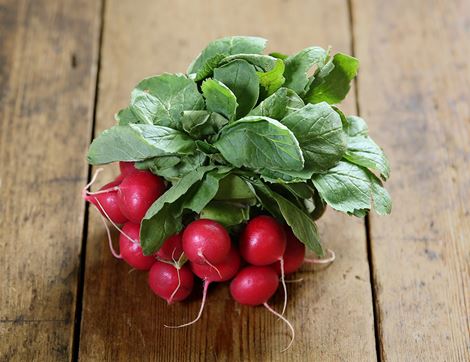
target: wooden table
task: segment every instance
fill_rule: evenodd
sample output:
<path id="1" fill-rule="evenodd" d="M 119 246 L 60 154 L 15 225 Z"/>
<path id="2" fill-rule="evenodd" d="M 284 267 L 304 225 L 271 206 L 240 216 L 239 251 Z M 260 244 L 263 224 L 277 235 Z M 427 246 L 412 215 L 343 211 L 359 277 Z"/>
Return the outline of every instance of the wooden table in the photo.
<path id="1" fill-rule="evenodd" d="M 0 361 L 60 361 L 64 360 L 103 361 L 236 361 L 241 360 L 264 361 L 470 361 L 470 2 L 466 0 L 335 0 L 323 1 L 279 0 L 248 1 L 132 0 L 0 0 Z M 131 88 L 143 77 L 157 73 L 182 71 L 203 46 L 216 37 L 236 34 L 259 35 L 270 39 L 269 49 L 290 52 L 315 44 L 354 54 L 361 60 L 361 72 L 344 109 L 367 119 L 372 135 L 390 156 L 393 172 L 388 187 L 395 201 L 391 217 L 371 216 L 364 221 L 329 211 L 320 224 L 323 241 L 337 252 L 337 261 L 328 268 L 305 267 L 297 276 L 304 282 L 289 285 L 290 300 L 287 315 L 297 330 L 296 343 L 286 354 L 278 352 L 289 341 L 287 328 L 263 308 L 247 308 L 233 304 L 226 287 L 212 287 L 202 321 L 189 329 L 165 330 L 163 323 L 181 323 L 191 319 L 200 307 L 198 294 L 187 303 L 168 306 L 149 292 L 144 273 L 132 272 L 108 253 L 105 231 L 95 210 L 87 208 L 79 195 L 91 172 L 84 158 L 92 136 L 113 124 L 113 113 L 127 104 Z M 110 166 L 103 176 L 103 180 L 118 173 Z M 281 294 L 273 302 L 278 307 L 281 302 Z"/>

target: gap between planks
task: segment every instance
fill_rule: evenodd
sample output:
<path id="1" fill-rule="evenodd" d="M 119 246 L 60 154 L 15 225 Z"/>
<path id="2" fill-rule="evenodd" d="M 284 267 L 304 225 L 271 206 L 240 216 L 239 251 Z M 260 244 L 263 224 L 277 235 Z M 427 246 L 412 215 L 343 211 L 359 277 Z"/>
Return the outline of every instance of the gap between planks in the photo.
<path id="1" fill-rule="evenodd" d="M 75 314 L 73 330 L 72 350 L 71 361 L 78 361 L 79 359 L 80 340 L 82 316 L 83 300 L 85 276 L 86 264 L 86 250 L 88 235 L 89 211 L 89 203 L 85 202 L 84 215 L 84 219 L 82 231 L 82 237 L 80 250 L 79 271 L 77 280 Z M 91 142 L 95 135 L 96 115 L 99 93 L 99 86 L 101 65 L 101 61 L 105 16 L 106 0 L 100 0 L 100 19 L 98 43 L 97 66 L 93 99 L 93 107 L 91 131 L 89 138 L 89 142 Z M 91 182 L 92 166 L 89 164 L 86 183 Z"/>
<path id="2" fill-rule="evenodd" d="M 384 360 L 383 355 L 383 345 L 382 340 L 383 336 L 381 328 L 381 312 L 377 297 L 376 285 L 373 260 L 370 227 L 370 220 L 367 214 L 364 219 L 364 225 L 366 237 L 367 256 L 369 268 L 369 280 L 371 287 L 371 292 L 373 312 L 374 331 L 376 352 L 377 356 L 377 361 L 380 362 Z M 356 55 L 356 45 L 354 27 L 354 23 L 353 0 L 347 0 L 347 5 L 350 36 L 350 44 L 351 54 L 354 58 Z M 355 97 L 355 107 L 357 115 L 361 117 L 361 111 L 359 97 L 359 77 L 358 75 L 354 81 L 353 89 Z"/>

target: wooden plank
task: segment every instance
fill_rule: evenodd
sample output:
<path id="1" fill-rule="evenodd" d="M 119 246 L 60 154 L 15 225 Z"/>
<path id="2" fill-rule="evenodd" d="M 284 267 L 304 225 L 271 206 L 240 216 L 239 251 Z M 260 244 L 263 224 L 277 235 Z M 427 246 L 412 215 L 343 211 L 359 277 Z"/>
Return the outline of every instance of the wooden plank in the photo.
<path id="1" fill-rule="evenodd" d="M 278 353 L 288 341 L 288 330 L 263 308 L 247 308 L 236 305 L 231 299 L 227 287 L 215 286 L 211 288 L 207 307 L 201 322 L 189 328 L 177 330 L 166 330 L 162 324 L 177 324 L 193 319 L 199 307 L 200 292 L 188 302 L 169 307 L 151 293 L 147 286 L 145 273 L 133 272 L 123 263 L 113 259 L 107 247 L 105 232 L 98 215 L 96 211 L 90 213 L 80 353 L 81 360 L 165 360 L 301 360 L 317 358 L 321 360 L 376 360 L 373 324 L 372 301 L 363 222 L 329 212 L 320 225 L 324 242 L 337 251 L 338 259 L 329 269 L 315 269 L 307 267 L 295 277 L 305 278 L 303 283 L 289 285 L 290 300 L 287 315 L 297 329 L 297 339 L 291 350 L 284 354 Z M 318 1 L 259 1 L 248 4 L 237 2 L 195 2 L 180 0 L 163 5 L 150 1 L 130 1 L 108 1 L 106 7 L 97 124 L 97 132 L 112 125 L 114 112 L 128 103 L 130 90 L 141 79 L 149 75 L 164 72 L 184 71 L 194 56 L 211 40 L 225 35 L 248 34 L 264 36 L 270 40 L 269 50 L 294 52 L 310 45 L 334 46 L 335 50 L 350 51 L 347 7 L 343 1 L 322 2 Z M 354 105 L 353 94 L 345 110 L 352 112 Z M 111 166 L 106 172 L 109 179 L 117 173 Z M 273 303 L 277 308 L 280 304 L 280 293 Z"/>
<path id="2" fill-rule="evenodd" d="M 362 71 L 359 78 L 359 97 L 361 111 L 371 126 L 372 134 L 390 155 L 393 171 L 390 187 L 394 200 L 394 208 L 391 218 L 371 217 L 371 232 L 375 287 L 378 300 L 382 360 L 441 361 L 470 361 L 470 242 L 470 107 L 470 73 L 468 55 L 470 51 L 470 2 L 463 0 L 441 1 L 354 1 L 354 18 L 357 55 L 362 61 Z"/>
<path id="3" fill-rule="evenodd" d="M 94 99 L 100 14 L 99 1 L 29 1 L 1 0 L 0 5 L 0 233 L 0 361 L 49 361 L 70 359 L 71 355 L 79 258 L 83 226 L 84 204 L 80 196 L 80 190 L 87 178 L 87 166 L 84 158 L 91 131 Z"/>

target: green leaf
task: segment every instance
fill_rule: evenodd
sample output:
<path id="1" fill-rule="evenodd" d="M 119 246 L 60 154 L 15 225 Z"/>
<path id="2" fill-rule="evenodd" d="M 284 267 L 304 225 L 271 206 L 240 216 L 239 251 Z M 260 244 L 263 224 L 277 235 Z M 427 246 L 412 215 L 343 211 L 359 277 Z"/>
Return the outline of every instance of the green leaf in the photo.
<path id="1" fill-rule="evenodd" d="M 309 186 L 306 183 L 303 182 L 299 183 L 295 183 L 283 184 L 283 187 L 287 189 L 289 192 L 293 194 L 297 197 L 303 199 L 307 199 L 312 197 L 313 193 Z"/>
<path id="2" fill-rule="evenodd" d="M 288 58 L 289 56 L 285 54 L 277 52 L 271 52 L 273 53 L 269 53 L 269 55 L 278 59 L 284 60 Z"/>
<path id="3" fill-rule="evenodd" d="M 161 196 L 154 203 L 148 210 L 144 218 L 144 221 L 151 219 L 163 206 L 165 204 L 170 204 L 174 202 L 180 198 L 180 197 L 188 192 L 189 188 L 202 179 L 206 173 L 214 169 L 216 166 L 204 166 L 192 171 L 184 176 Z"/>
<path id="4" fill-rule="evenodd" d="M 203 66 L 198 70 L 196 75 L 195 76 L 194 80 L 197 82 L 209 77 L 213 74 L 213 71 L 220 63 L 225 57 L 225 55 L 223 54 L 216 54 L 205 62 Z"/>
<path id="5" fill-rule="evenodd" d="M 236 114 L 236 110 L 238 106 L 237 99 L 232 91 L 224 84 L 216 80 L 212 79 L 208 79 L 202 83 L 202 91 L 204 96 L 206 100 L 206 104 L 207 110 L 211 112 L 215 112 L 219 113 L 224 116 L 229 120 L 233 120 Z"/>
<path id="6" fill-rule="evenodd" d="M 182 230 L 183 226 L 182 221 L 182 206 L 184 202 L 184 196 L 180 199 L 171 204 L 164 204 L 157 214 L 159 216 L 148 220 L 143 220 L 141 224 L 140 237 L 142 250 L 144 255 L 151 255 L 160 249 L 166 239 Z"/>
<path id="7" fill-rule="evenodd" d="M 143 170 L 149 170 L 153 173 L 159 175 L 159 173 L 171 168 L 177 165 L 182 160 L 176 156 L 162 156 L 140 161 L 135 163 L 135 168 Z"/>
<path id="8" fill-rule="evenodd" d="M 366 170 L 349 162 L 341 161 L 337 165 L 326 172 L 321 174 L 314 175 L 312 180 L 322 199 L 326 201 L 330 206 L 339 211 L 351 213 L 359 209 L 370 209 L 371 193 L 369 176 Z"/>
<path id="9" fill-rule="evenodd" d="M 272 196 L 270 190 L 259 180 L 247 179 L 248 184 L 251 188 L 254 195 L 255 195 L 262 207 L 278 220 L 282 222 L 284 219 L 282 214 L 277 203 Z"/>
<path id="10" fill-rule="evenodd" d="M 236 175 L 230 174 L 221 180 L 219 185 L 219 189 L 217 193 L 214 198 L 217 200 L 237 200 L 250 199 L 254 197 L 254 195 L 251 189 L 243 179 Z"/>
<path id="11" fill-rule="evenodd" d="M 292 229 L 295 236 L 311 250 L 315 252 L 318 256 L 323 256 L 323 250 L 320 241 L 319 235 L 315 224 L 308 214 L 301 210 L 294 204 L 279 194 L 271 190 L 260 181 L 253 181 L 252 184 L 256 189 L 266 195 L 269 195 L 276 202 L 282 216 L 285 221 Z"/>
<path id="12" fill-rule="evenodd" d="M 198 140 L 196 140 L 197 149 L 204 153 L 208 155 L 218 154 L 219 153 L 218 149 L 213 146 L 213 145 L 206 141 Z"/>
<path id="13" fill-rule="evenodd" d="M 121 110 L 117 113 L 115 115 L 115 119 L 118 123 L 120 125 L 126 125 L 134 123 L 141 123 L 139 119 L 133 114 L 130 108 L 131 107 L 128 107 Z"/>
<path id="14" fill-rule="evenodd" d="M 303 169 L 298 171 L 284 170 L 275 169 L 269 170 L 262 170 L 261 178 L 266 181 L 272 183 L 289 183 L 304 182 L 310 179 L 314 173 L 313 170 L 307 169 Z"/>
<path id="15" fill-rule="evenodd" d="M 231 37 L 227 37 L 215 40 L 216 41 L 211 42 L 191 64 L 188 69 L 187 74 L 196 73 L 209 61 L 217 55 L 222 54 L 225 56 L 236 54 L 261 54 L 264 50 L 267 41 L 265 39 L 257 37 L 239 36 L 235 36 Z"/>
<path id="16" fill-rule="evenodd" d="M 319 256 L 323 256 L 324 252 L 320 242 L 320 238 L 315 224 L 312 218 L 284 197 L 276 193 L 272 192 L 272 196 L 276 201 L 286 222 L 291 228 L 295 236 L 311 250 L 315 252 Z"/>
<path id="17" fill-rule="evenodd" d="M 218 141 L 213 144 L 221 153 L 226 160 L 236 167 L 246 167 L 257 170 L 269 169 L 302 170 L 304 162 L 300 148 L 295 137 L 289 129 L 276 120 L 265 117 L 254 116 L 250 116 L 225 126 L 222 130 Z"/>
<path id="18" fill-rule="evenodd" d="M 304 103 L 300 97 L 296 93 L 290 89 L 282 87 L 273 94 L 261 102 L 257 107 L 250 111 L 249 116 L 263 116 L 275 119 L 280 120 L 289 114 L 303 107 Z"/>
<path id="19" fill-rule="evenodd" d="M 314 209 L 310 212 L 310 215 L 313 221 L 318 220 L 324 213 L 326 209 L 326 204 L 321 198 L 318 192 L 316 191 L 315 191 L 312 198 L 313 204 Z"/>
<path id="20" fill-rule="evenodd" d="M 229 63 L 235 60 L 243 60 L 254 66 L 258 70 L 265 72 L 272 70 L 276 65 L 277 59 L 268 55 L 256 54 L 235 54 L 225 58 L 221 61 L 221 65 Z"/>
<path id="21" fill-rule="evenodd" d="M 354 210 L 354 212 L 351 212 L 347 214 L 350 215 L 360 218 L 362 218 L 368 215 L 369 209 L 360 209 L 358 210 Z"/>
<path id="22" fill-rule="evenodd" d="M 198 213 L 213 199 L 217 192 L 219 188 L 219 181 L 225 177 L 231 171 L 231 167 L 223 167 L 223 166 L 208 172 L 204 177 L 197 187 L 196 191 L 190 199 L 186 201 L 184 207 Z"/>
<path id="23" fill-rule="evenodd" d="M 314 103 L 326 102 L 330 104 L 335 104 L 341 102 L 345 97 L 349 91 L 351 81 L 356 75 L 359 67 L 359 63 L 357 59 L 353 57 L 339 53 L 332 58 L 330 66 L 326 66 L 320 70 L 311 84 L 304 98 L 305 102 Z"/>
<path id="24" fill-rule="evenodd" d="M 194 81 L 181 74 L 165 74 L 148 78 L 140 82 L 132 92 L 131 97 L 131 109 L 133 113 L 142 123 L 153 124 L 170 127 L 176 129 L 181 129 L 180 123 L 183 111 L 204 109 L 204 101 Z"/>
<path id="25" fill-rule="evenodd" d="M 291 130 L 298 140 L 305 159 L 305 169 L 314 172 L 322 172 L 334 166 L 342 157 L 346 150 L 346 139 L 342 129 L 341 117 L 328 104 L 323 102 L 315 105 L 309 104 L 283 118 L 281 122 Z"/>
<path id="26" fill-rule="evenodd" d="M 361 118 L 357 116 L 347 116 L 346 119 L 347 124 L 344 128 L 345 133 L 349 136 L 352 137 L 363 135 L 361 136 L 367 136 L 368 134 L 368 127 L 365 121 Z"/>
<path id="27" fill-rule="evenodd" d="M 263 92 L 263 98 L 271 95 L 275 92 L 284 84 L 285 80 L 283 73 L 285 68 L 283 60 L 277 60 L 274 67 L 270 70 L 265 72 L 257 72 L 259 78 L 259 82 L 262 88 Z"/>
<path id="28" fill-rule="evenodd" d="M 348 148 L 344 157 L 347 160 L 358 165 L 379 171 L 384 180 L 388 179 L 390 172 L 389 162 L 383 151 L 370 137 L 358 135 L 359 136 L 349 137 L 348 142 Z"/>
<path id="29" fill-rule="evenodd" d="M 157 199 L 147 211 L 141 224 L 140 235 L 142 248 L 145 255 L 149 255 L 158 250 L 166 239 L 178 231 L 182 226 L 181 221 L 181 217 L 184 206 L 184 196 L 187 195 L 190 188 L 204 177 L 205 173 L 213 169 L 216 166 L 201 167 L 185 175 L 159 198 Z"/>
<path id="30" fill-rule="evenodd" d="M 177 154 L 190 154 L 194 152 L 195 148 L 195 144 L 193 140 L 183 133 L 167 127 L 143 124 L 130 124 L 126 126 L 115 126 L 103 132 L 94 140 L 90 146 L 88 154 L 88 160 L 90 164 L 101 164 L 119 161 L 141 161 L 152 157 Z"/>
<path id="31" fill-rule="evenodd" d="M 184 111 L 181 122 L 183 130 L 195 138 L 199 138 L 200 134 L 199 132 L 195 132 L 195 130 L 204 125 L 208 120 L 211 114 L 205 110 L 197 110 L 195 111 Z"/>
<path id="32" fill-rule="evenodd" d="M 202 166 L 203 166 L 207 158 L 205 154 L 201 152 L 197 152 L 193 155 L 190 155 L 181 157 L 180 162 L 172 167 L 167 167 L 162 169 L 158 169 L 158 172 L 153 172 L 158 175 L 165 178 L 167 180 L 173 182 L 178 180 L 182 177 L 188 173 L 193 171 Z"/>
<path id="33" fill-rule="evenodd" d="M 238 106 L 236 114 L 237 118 L 243 117 L 245 115 L 252 109 L 258 100 L 259 92 L 259 80 L 254 67 L 244 60 L 235 60 L 227 64 L 214 70 L 214 78 L 227 86 L 234 94 L 238 103 Z"/>
<path id="34" fill-rule="evenodd" d="M 343 131 L 345 132 L 349 125 L 345 115 L 337 106 L 331 105 L 332 109 L 339 115 L 343 126 Z"/>
<path id="35" fill-rule="evenodd" d="M 376 213 L 380 215 L 386 215 L 391 213 L 392 209 L 392 201 L 390 196 L 386 189 L 383 187 L 382 183 L 376 176 L 369 172 L 369 176 L 371 181 L 372 189 L 372 199 Z"/>
<path id="36" fill-rule="evenodd" d="M 224 125 L 228 123 L 228 120 L 222 116 L 216 113 L 209 113 L 206 111 L 184 111 L 182 119 L 182 126 L 185 131 L 190 134 L 193 138 L 200 139 L 205 138 L 209 136 L 217 134 Z"/>
<path id="37" fill-rule="evenodd" d="M 260 85 L 262 86 L 261 90 L 263 94 L 262 99 L 272 94 L 281 87 L 285 80 L 283 74 L 285 68 L 284 63 L 281 59 L 277 59 L 268 55 L 250 54 L 237 54 L 225 58 L 220 64 L 225 64 L 238 59 L 243 60 L 254 66 L 259 78 Z"/>
<path id="38" fill-rule="evenodd" d="M 250 214 L 250 206 L 237 204 L 231 202 L 223 201 L 212 201 L 200 212 L 200 218 L 213 220 L 221 224 L 226 227 L 238 225 L 245 222 L 249 220 Z"/>
<path id="39" fill-rule="evenodd" d="M 378 179 L 369 171 L 361 167 L 345 161 L 341 161 L 333 168 L 322 174 L 314 175 L 312 180 L 322 199 L 326 201 L 330 206 L 337 210 L 351 214 L 362 214 L 363 212 L 358 210 L 371 210 L 371 201 L 374 200 L 376 212 L 380 214 L 389 213 L 391 209 L 391 202 L 390 198 Z"/>
<path id="40" fill-rule="evenodd" d="M 302 95 L 309 81 L 307 72 L 315 65 L 322 67 L 327 60 L 328 54 L 323 48 L 317 47 L 310 47 L 305 49 L 304 49 L 296 54 L 291 56 L 284 60 L 285 64 L 285 69 L 284 76 L 286 80 L 284 86 L 289 88 Z"/>

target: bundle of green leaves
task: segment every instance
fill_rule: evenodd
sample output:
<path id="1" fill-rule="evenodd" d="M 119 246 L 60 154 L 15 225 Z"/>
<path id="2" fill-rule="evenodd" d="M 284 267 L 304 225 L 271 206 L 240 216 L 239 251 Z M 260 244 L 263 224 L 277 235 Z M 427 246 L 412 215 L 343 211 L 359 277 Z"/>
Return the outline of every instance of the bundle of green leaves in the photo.
<path id="1" fill-rule="evenodd" d="M 171 186 L 148 210 L 141 224 L 141 243 L 145 254 L 153 254 L 168 237 L 182 229 L 185 223 L 195 217 L 211 218 L 230 228 L 243 223 L 255 212 L 267 212 L 290 226 L 299 240 L 321 257 L 323 252 L 315 222 L 328 204 L 335 210 L 363 218 L 373 206 L 378 215 L 391 213 L 391 198 L 381 183 L 389 177 L 389 163 L 381 148 L 369 137 L 366 122 L 358 116 L 345 116 L 335 105 L 344 99 L 358 70 L 358 59 L 339 53 L 331 56 L 328 50 L 314 46 L 289 56 L 279 53 L 263 54 L 267 40 L 256 37 L 234 36 L 216 40 L 210 43 L 192 63 L 185 74 L 163 74 L 143 79 L 131 93 L 130 105 L 115 115 L 117 124 L 99 135 L 90 146 L 88 160 L 92 165 L 123 161 L 134 161 L 137 168 L 146 169 L 166 179 Z"/>

